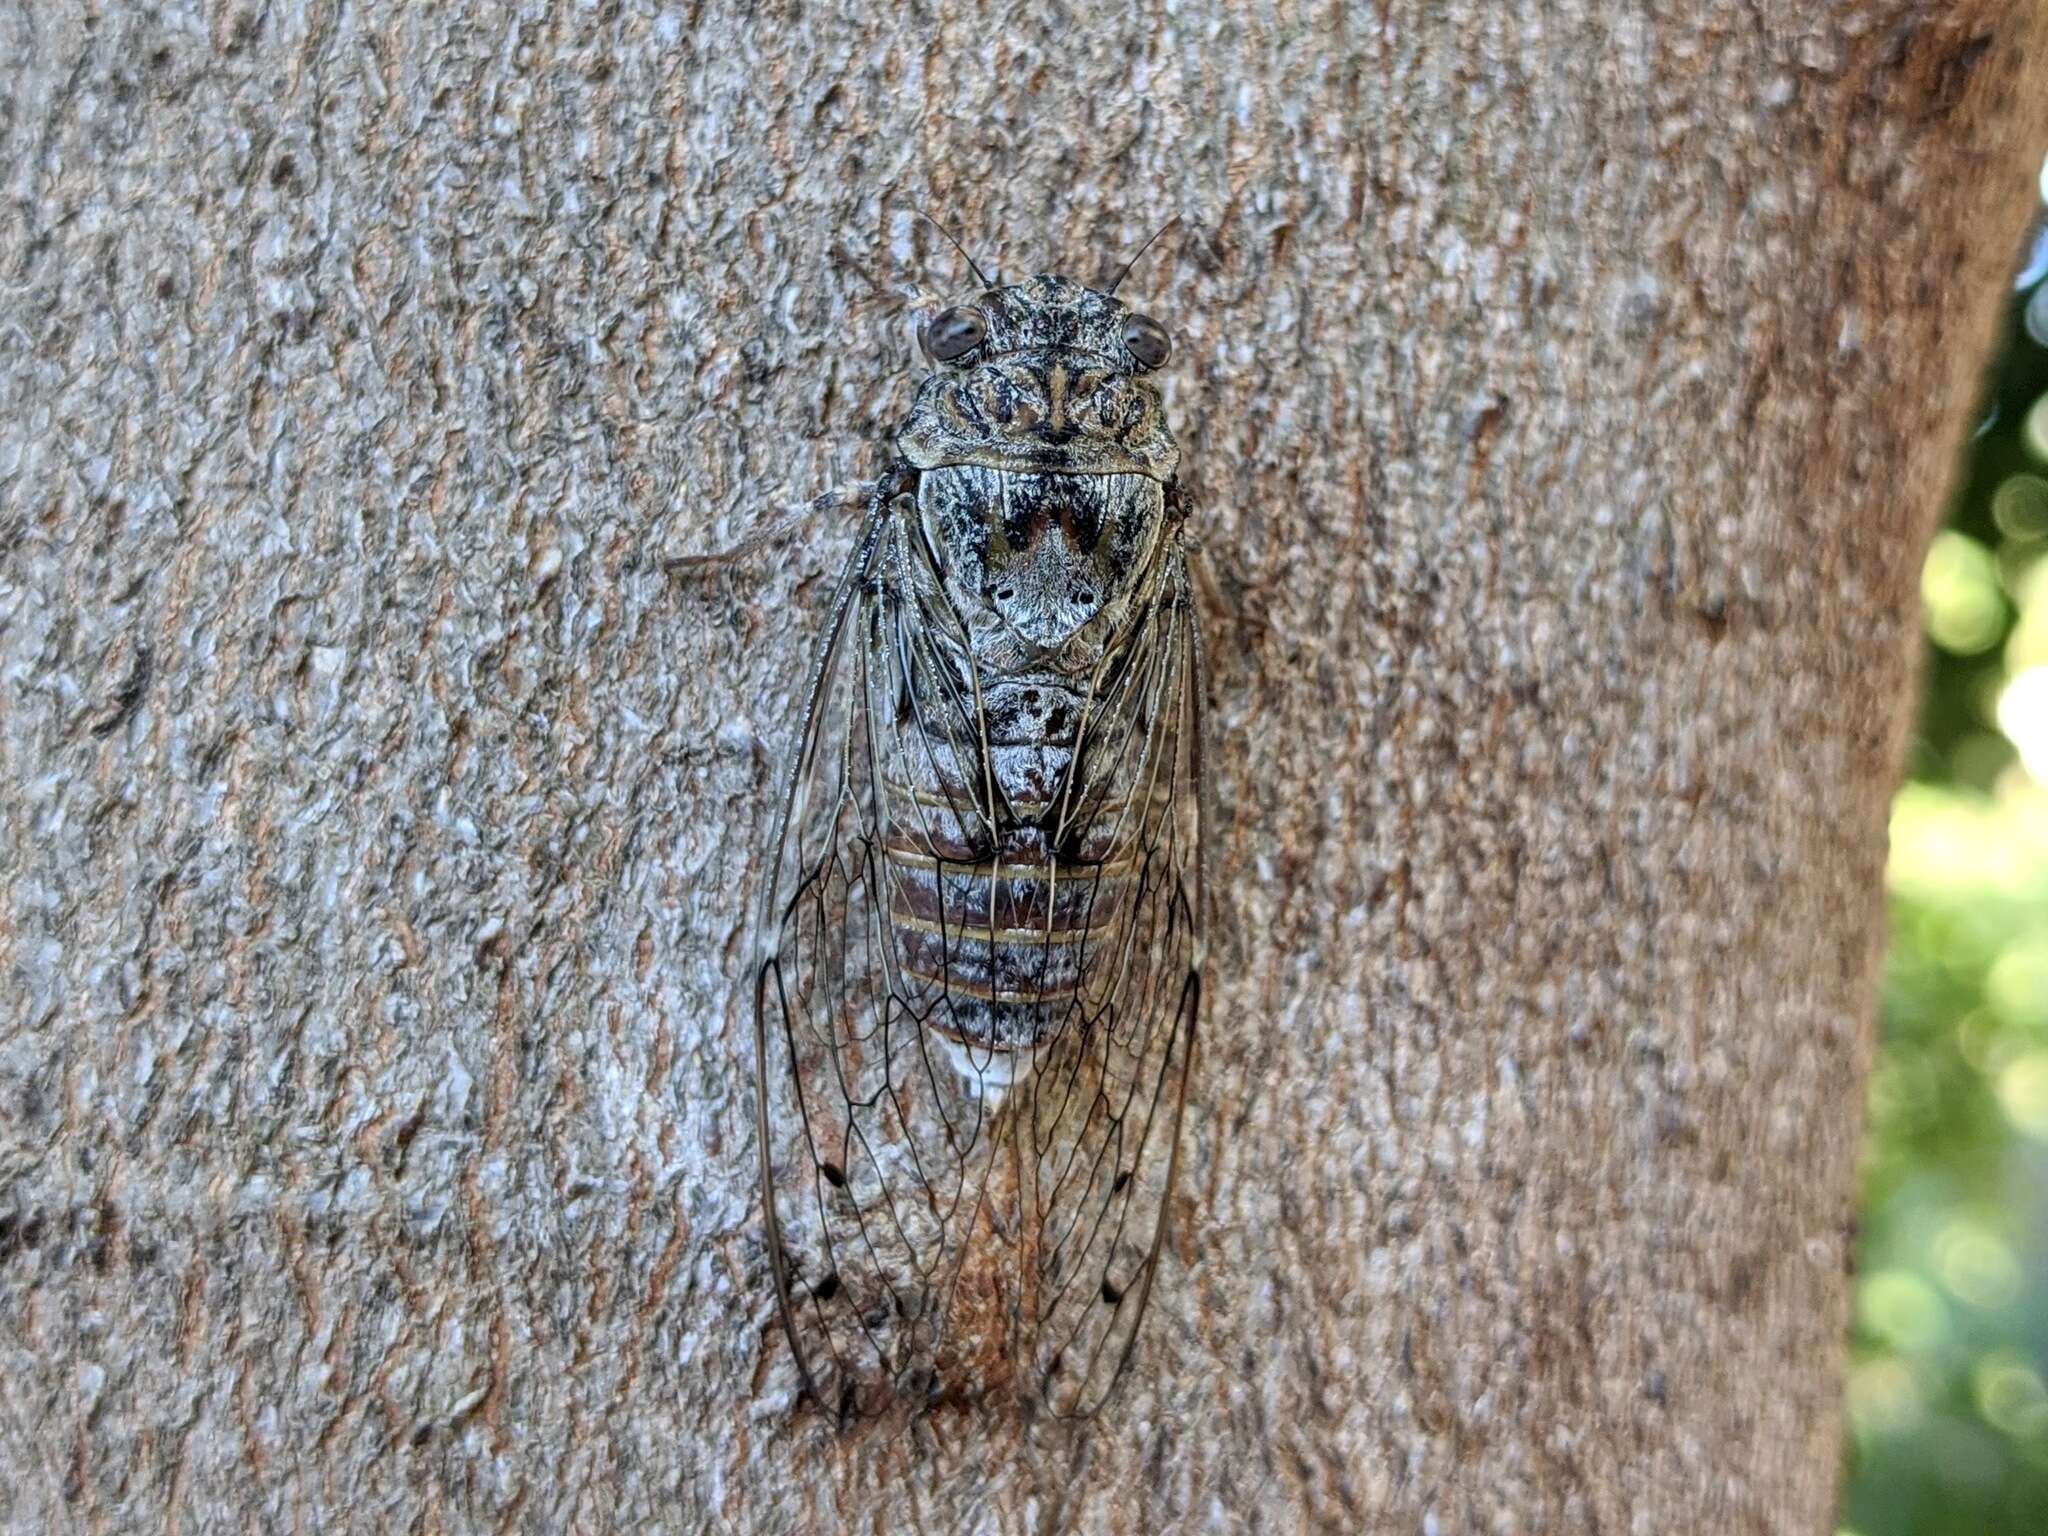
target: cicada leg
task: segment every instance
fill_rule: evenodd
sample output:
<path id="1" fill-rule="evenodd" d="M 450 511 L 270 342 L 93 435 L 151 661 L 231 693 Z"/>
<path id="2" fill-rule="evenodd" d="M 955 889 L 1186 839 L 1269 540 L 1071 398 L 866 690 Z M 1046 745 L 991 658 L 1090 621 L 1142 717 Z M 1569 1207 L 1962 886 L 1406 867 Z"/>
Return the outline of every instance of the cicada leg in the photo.
<path id="1" fill-rule="evenodd" d="M 743 563 L 805 528 L 825 513 L 865 507 L 874 492 L 868 485 L 837 488 L 810 501 L 772 513 L 727 547 L 699 554 L 671 557 L 663 563 L 670 574 L 688 578 Z"/>

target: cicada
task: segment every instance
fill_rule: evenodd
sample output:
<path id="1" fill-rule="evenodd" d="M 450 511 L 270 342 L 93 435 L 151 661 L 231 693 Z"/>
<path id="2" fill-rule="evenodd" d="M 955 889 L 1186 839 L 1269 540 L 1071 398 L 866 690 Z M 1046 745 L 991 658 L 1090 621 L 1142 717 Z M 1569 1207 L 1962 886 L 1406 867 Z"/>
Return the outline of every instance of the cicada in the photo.
<path id="1" fill-rule="evenodd" d="M 771 851 L 756 946 L 755 1050 L 767 1236 L 781 1318 L 807 1390 L 838 1414 L 1002 1397 L 1064 1417 L 1096 1410 L 1124 1369 L 1160 1274 L 1203 995 L 1203 656 L 1190 584 L 1179 452 L 1154 379 L 1171 352 L 1168 331 L 1103 288 L 1042 274 L 982 291 L 928 320 L 919 336 L 930 370 L 893 439 L 893 464 L 865 495 L 862 531 L 824 623 Z"/>

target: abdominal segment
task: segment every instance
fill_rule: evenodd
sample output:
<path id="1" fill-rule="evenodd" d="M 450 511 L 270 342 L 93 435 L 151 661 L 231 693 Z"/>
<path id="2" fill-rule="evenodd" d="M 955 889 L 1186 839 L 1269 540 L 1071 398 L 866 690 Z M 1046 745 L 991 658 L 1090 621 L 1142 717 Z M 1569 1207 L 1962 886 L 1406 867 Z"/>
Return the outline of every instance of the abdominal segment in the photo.
<path id="1" fill-rule="evenodd" d="M 1111 983 L 1132 876 L 1128 807 L 1099 788 L 1088 797 L 1085 773 L 1074 774 L 1077 734 L 1071 726 L 1061 739 L 1038 736 L 1033 726 L 1051 716 L 1079 724 L 1083 699 L 1073 688 L 1043 678 L 994 684 L 984 694 L 993 734 L 1037 737 L 1031 740 L 989 740 L 984 761 L 942 742 L 899 756 L 900 779 L 884 783 L 890 896 L 888 915 L 904 995 L 917 999 L 924 1023 L 966 1046 L 1005 1052 L 1043 1045 L 1088 1011 Z"/>

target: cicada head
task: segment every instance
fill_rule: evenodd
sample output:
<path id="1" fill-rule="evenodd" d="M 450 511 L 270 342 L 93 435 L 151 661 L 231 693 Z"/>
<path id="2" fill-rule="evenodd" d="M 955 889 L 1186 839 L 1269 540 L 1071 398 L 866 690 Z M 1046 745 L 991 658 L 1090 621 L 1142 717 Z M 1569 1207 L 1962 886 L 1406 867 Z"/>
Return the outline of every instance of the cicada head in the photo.
<path id="1" fill-rule="evenodd" d="M 1137 473 L 1166 484 L 1174 476 L 1179 455 L 1151 375 L 1166 364 L 1172 347 L 1164 327 L 1109 295 L 1064 277 L 1042 273 L 1018 284 L 989 288 L 971 301 L 940 312 L 923 329 L 920 341 L 935 371 L 924 381 L 897 443 L 908 461 L 920 470 L 967 464 L 993 469 L 1083 474 Z"/>

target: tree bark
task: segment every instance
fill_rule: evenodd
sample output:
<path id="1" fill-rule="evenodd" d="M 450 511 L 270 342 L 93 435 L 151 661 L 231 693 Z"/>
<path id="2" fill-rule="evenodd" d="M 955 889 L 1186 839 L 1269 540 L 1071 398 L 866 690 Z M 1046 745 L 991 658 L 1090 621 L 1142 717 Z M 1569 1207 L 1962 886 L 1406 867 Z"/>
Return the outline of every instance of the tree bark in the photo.
<path id="1" fill-rule="evenodd" d="M 0 958 L 0 1518 L 10 1530 L 1828 1531 L 1857 1141 L 1879 945 L 1885 817 L 1911 694 L 1916 577 L 2039 161 L 2048 54 L 2019 3 L 1875 1 L 1829 21 L 1796 2 L 1147 6 L 1100 21 L 1050 1 L 908 13 L 848 0 L 755 7 L 44 6 L 8 6 L 0 306 Z M 757 1217 L 746 974 L 749 893 L 822 601 L 854 530 L 833 520 L 708 576 L 674 564 L 743 532 L 764 506 L 867 473 L 915 378 L 901 291 L 967 285 L 912 207 L 929 206 L 1005 272 L 1099 273 L 1175 212 L 1187 218 L 1126 284 L 1176 335 L 1169 390 L 1210 573 L 1219 945 L 1171 1253 L 1124 1389 L 1092 1425 L 1032 1424 L 996 1407 L 835 1427 L 796 1399 Z"/>

